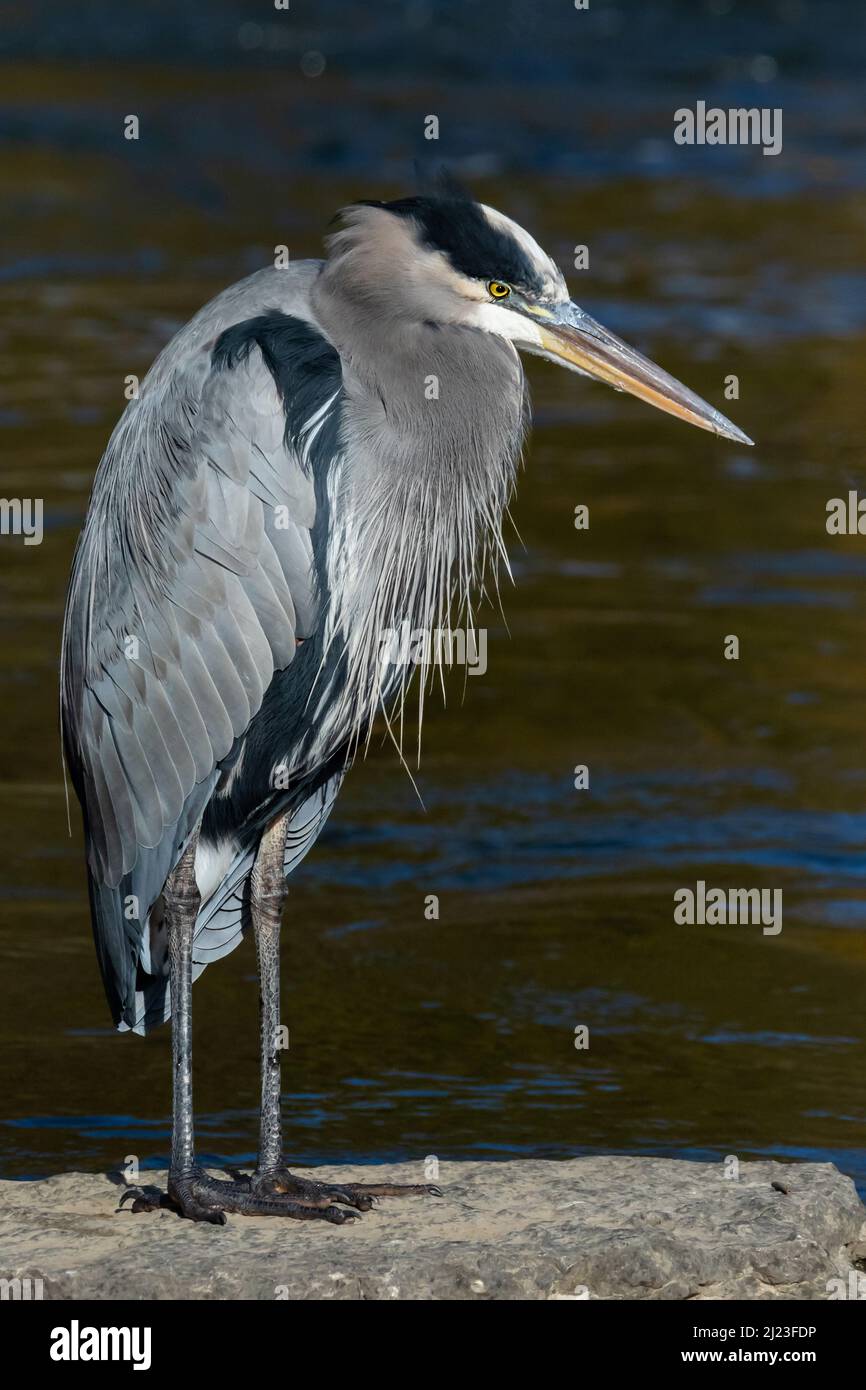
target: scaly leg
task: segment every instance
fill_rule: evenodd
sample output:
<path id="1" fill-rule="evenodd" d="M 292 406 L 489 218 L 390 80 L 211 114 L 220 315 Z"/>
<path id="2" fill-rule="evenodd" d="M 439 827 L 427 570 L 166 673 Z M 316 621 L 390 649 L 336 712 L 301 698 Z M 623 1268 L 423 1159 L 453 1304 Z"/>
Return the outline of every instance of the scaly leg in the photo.
<path id="1" fill-rule="evenodd" d="M 283 1158 L 282 1146 L 280 1049 L 277 1045 L 280 1016 L 279 940 L 282 910 L 287 890 L 283 864 L 288 817 L 273 822 L 262 838 L 251 876 L 251 912 L 255 931 L 260 983 L 261 1033 L 261 1099 L 259 1159 L 255 1172 L 248 1181 L 251 1193 L 272 1196 L 279 1194 L 289 1196 L 304 1206 L 327 1208 L 333 1203 L 340 1203 L 362 1211 L 370 1209 L 379 1196 L 419 1194 L 442 1195 L 434 1185 L 350 1184 L 325 1184 L 299 1177 L 289 1171 Z M 245 1182 L 244 1176 L 236 1172 L 238 1182 Z"/>

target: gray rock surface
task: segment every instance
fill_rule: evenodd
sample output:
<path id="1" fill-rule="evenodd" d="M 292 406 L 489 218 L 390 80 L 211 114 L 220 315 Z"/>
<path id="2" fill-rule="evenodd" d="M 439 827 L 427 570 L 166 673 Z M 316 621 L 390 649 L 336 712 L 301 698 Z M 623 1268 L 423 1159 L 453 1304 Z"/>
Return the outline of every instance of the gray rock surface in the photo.
<path id="1" fill-rule="evenodd" d="M 390 1199 L 346 1226 L 233 1216 L 225 1227 L 194 1224 L 165 1211 L 136 1215 L 115 1209 L 124 1185 L 118 1175 L 66 1174 L 37 1182 L 0 1182 L 0 1277 L 42 1277 L 45 1298 L 149 1299 L 689 1299 L 826 1299 L 829 1279 L 848 1280 L 855 1260 L 864 1269 L 866 1213 L 851 1181 L 830 1164 L 742 1163 L 738 1180 L 725 1179 L 723 1165 L 613 1155 L 560 1161 L 442 1162 L 439 1177 L 445 1197 Z M 315 1176 L 333 1180 L 417 1182 L 424 1179 L 417 1163 L 317 1170 Z M 147 1173 L 146 1182 L 165 1184 L 165 1174 Z"/>

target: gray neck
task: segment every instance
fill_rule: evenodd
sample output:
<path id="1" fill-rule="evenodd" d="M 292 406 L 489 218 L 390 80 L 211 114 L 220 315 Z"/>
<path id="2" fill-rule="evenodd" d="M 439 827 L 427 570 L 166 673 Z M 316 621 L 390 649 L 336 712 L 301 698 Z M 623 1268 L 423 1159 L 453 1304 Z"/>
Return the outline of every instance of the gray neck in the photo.
<path id="1" fill-rule="evenodd" d="M 500 526 L 512 490 L 524 433 L 524 379 L 519 359 L 511 343 L 475 329 L 392 321 L 324 295 L 313 301 L 317 321 L 342 356 L 344 382 L 343 461 L 333 519 L 330 570 L 330 640 L 337 636 L 348 645 L 344 673 L 349 679 L 337 718 L 360 739 L 374 716 L 393 695 L 402 702 L 412 670 L 382 670 L 382 643 L 405 623 L 415 631 L 473 623 L 472 599 L 488 570 L 504 555 Z"/>

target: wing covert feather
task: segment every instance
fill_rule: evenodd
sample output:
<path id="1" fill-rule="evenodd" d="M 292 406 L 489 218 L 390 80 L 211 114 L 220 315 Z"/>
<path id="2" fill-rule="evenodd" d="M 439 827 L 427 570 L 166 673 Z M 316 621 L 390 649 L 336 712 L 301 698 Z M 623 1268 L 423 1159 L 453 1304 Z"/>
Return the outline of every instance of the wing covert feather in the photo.
<path id="1" fill-rule="evenodd" d="M 158 844 L 167 827 L 175 825 L 194 786 L 209 776 L 256 714 L 274 674 L 292 662 L 298 638 L 314 624 L 318 607 L 310 534 L 316 508 L 313 481 L 286 440 L 285 408 L 258 345 L 230 365 L 199 364 L 181 377 L 177 371 L 124 415 L 105 455 L 73 572 L 64 638 L 64 722 L 87 812 L 90 868 L 98 884 L 116 887 L 144 849 Z M 277 507 L 289 524 L 275 524 Z"/>

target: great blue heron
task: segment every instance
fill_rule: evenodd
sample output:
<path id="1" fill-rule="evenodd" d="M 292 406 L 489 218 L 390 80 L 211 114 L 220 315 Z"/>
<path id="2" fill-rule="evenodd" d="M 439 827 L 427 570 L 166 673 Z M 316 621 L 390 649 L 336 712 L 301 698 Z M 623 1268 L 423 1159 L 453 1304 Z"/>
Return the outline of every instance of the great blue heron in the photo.
<path id="1" fill-rule="evenodd" d="M 157 359 L 114 430 L 98 472 L 72 570 L 63 635 L 61 716 L 67 762 L 84 814 L 92 920 L 102 976 L 116 1026 L 142 1033 L 171 1016 L 173 1031 L 173 1123 L 168 1203 L 187 1217 L 222 1222 L 226 1211 L 344 1221 L 385 1193 L 437 1189 L 323 1186 L 291 1175 L 283 1160 L 280 1106 L 279 928 L 287 877 L 312 846 L 376 714 L 402 701 L 406 672 L 383 648 L 383 634 L 443 626 L 454 603 L 465 609 L 486 568 L 502 554 L 501 525 L 523 439 L 527 400 L 519 350 L 533 353 L 610 384 L 724 438 L 752 442 L 717 411 L 600 325 L 570 300 L 562 273 L 531 236 L 504 215 L 454 191 L 350 206 L 327 244 L 327 257 L 262 270 L 218 295 L 177 334 Z M 261 1106 L 259 1160 L 253 1176 L 216 1181 L 195 1164 L 191 1070 L 191 984 L 208 963 L 230 952 L 252 925 L 261 983 Z"/>

